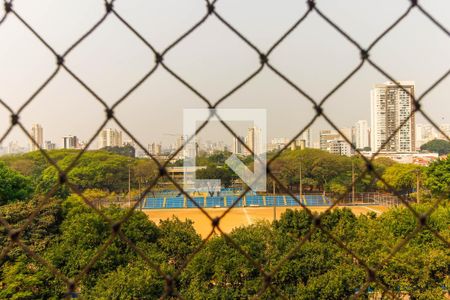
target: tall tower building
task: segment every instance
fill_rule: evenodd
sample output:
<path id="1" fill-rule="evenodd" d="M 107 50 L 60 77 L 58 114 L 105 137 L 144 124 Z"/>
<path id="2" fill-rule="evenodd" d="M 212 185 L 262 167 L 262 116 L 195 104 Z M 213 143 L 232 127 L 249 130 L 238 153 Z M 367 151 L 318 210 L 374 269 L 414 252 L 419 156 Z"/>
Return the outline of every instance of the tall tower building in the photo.
<path id="1" fill-rule="evenodd" d="M 311 127 L 309 127 L 300 135 L 299 139 L 304 141 L 304 146 L 307 148 L 312 148 L 312 134 Z"/>
<path id="2" fill-rule="evenodd" d="M 78 147 L 78 138 L 75 136 L 67 135 L 69 136 L 64 136 L 62 139 L 62 145 L 63 149 L 77 149 Z"/>
<path id="3" fill-rule="evenodd" d="M 243 154 L 243 150 L 245 149 L 241 142 L 237 138 L 233 136 L 232 151 L 233 154 Z M 240 136 L 238 137 L 243 141 L 244 141 L 244 137 Z"/>
<path id="4" fill-rule="evenodd" d="M 369 132 L 368 121 L 366 120 L 358 120 L 355 124 L 355 137 L 354 135 L 355 141 L 355 145 L 357 149 L 363 149 L 367 147 L 370 147 L 369 138 Z"/>
<path id="5" fill-rule="evenodd" d="M 254 154 L 258 155 L 263 153 L 262 136 L 261 129 L 256 127 L 257 126 L 252 126 L 254 127 L 248 128 L 246 139 L 245 137 L 245 142 L 247 146 L 251 149 Z M 244 148 L 244 150 L 245 154 L 249 155 L 251 154 L 248 150 Z"/>
<path id="6" fill-rule="evenodd" d="M 38 145 L 37 145 L 32 141 L 30 141 L 30 149 L 31 151 L 35 151 L 43 147 L 44 142 L 43 139 L 43 129 L 41 125 L 39 124 L 33 124 L 31 130 L 30 134 L 33 139 Z"/>
<path id="7" fill-rule="evenodd" d="M 122 140 L 122 131 L 119 131 L 115 129 L 108 128 L 101 131 L 99 135 L 99 147 L 100 149 L 106 147 L 119 147 L 123 145 Z"/>
<path id="8" fill-rule="evenodd" d="M 415 84 L 411 81 L 400 81 L 396 83 L 388 82 L 381 84 L 377 84 L 371 91 L 371 146 L 373 152 L 379 150 L 391 152 L 411 152 L 415 151 L 415 120 L 414 113 L 408 121 L 405 121 L 414 110 L 414 106 L 411 95 L 414 96 L 415 90 Z M 388 138 L 395 133 L 394 137 L 387 142 Z M 404 122 L 406 123 L 399 127 Z M 395 132 L 400 127 L 396 134 Z"/>

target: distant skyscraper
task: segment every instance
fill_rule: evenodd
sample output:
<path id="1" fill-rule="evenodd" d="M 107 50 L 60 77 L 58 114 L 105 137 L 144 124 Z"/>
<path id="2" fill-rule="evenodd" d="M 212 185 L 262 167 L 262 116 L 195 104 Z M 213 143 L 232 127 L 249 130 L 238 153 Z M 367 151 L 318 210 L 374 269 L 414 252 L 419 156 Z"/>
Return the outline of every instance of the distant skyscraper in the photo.
<path id="1" fill-rule="evenodd" d="M 272 138 L 271 142 L 267 145 L 267 150 L 270 151 L 279 150 L 283 148 L 289 141 L 289 139 L 285 137 L 274 137 L 276 138 Z"/>
<path id="2" fill-rule="evenodd" d="M 329 150 L 330 146 L 330 142 L 334 140 L 339 140 L 341 137 L 339 133 L 337 131 L 333 130 L 321 130 L 320 133 L 320 149 L 325 151 Z"/>
<path id="3" fill-rule="evenodd" d="M 240 141 L 235 137 L 233 135 L 232 152 L 234 154 L 243 154 L 244 147 Z M 244 141 L 244 137 L 240 136 L 238 137 L 243 141 Z"/>
<path id="4" fill-rule="evenodd" d="M 416 149 L 420 149 L 421 146 L 426 143 L 438 137 L 438 133 L 437 132 L 431 124 L 416 124 Z"/>
<path id="5" fill-rule="evenodd" d="M 248 128 L 247 135 L 245 139 L 245 142 L 247 146 L 251 149 L 253 153 L 257 155 L 262 154 L 263 150 L 261 129 L 254 126 L 255 127 Z M 246 149 L 244 149 L 244 152 L 248 155 L 252 154 Z"/>
<path id="6" fill-rule="evenodd" d="M 334 154 L 345 155 L 352 155 L 353 150 L 350 144 L 344 139 L 342 135 L 338 132 L 334 130 L 320 130 L 320 149 Z M 352 128 L 341 128 L 340 130 L 345 137 L 352 142 Z"/>
<path id="7" fill-rule="evenodd" d="M 77 149 L 78 147 L 78 138 L 75 136 L 67 135 L 69 136 L 64 136 L 62 139 L 62 147 L 65 149 Z"/>
<path id="8" fill-rule="evenodd" d="M 309 127 L 300 135 L 299 140 L 303 140 L 304 142 L 304 146 L 307 148 L 312 148 L 312 132 L 310 127 Z"/>
<path id="9" fill-rule="evenodd" d="M 450 137 L 450 124 L 441 124 L 440 126 L 439 124 L 439 129 L 448 137 Z M 442 133 L 438 132 L 437 137 L 440 139 L 447 139 Z"/>
<path id="10" fill-rule="evenodd" d="M 30 151 L 35 151 L 43 147 L 43 129 L 41 125 L 39 124 L 33 124 L 31 130 L 30 134 L 33 139 L 37 144 L 37 145 L 32 141 L 30 141 Z"/>
<path id="11" fill-rule="evenodd" d="M 350 156 L 352 155 L 352 149 L 349 143 L 344 140 L 333 140 L 329 143 L 329 147 L 327 150 L 331 153 L 339 155 L 343 155 Z"/>
<path id="12" fill-rule="evenodd" d="M 356 122 L 355 127 L 355 134 L 354 139 L 355 147 L 358 149 L 363 149 L 367 147 L 370 147 L 369 138 L 369 132 L 368 121 L 366 120 L 360 120 Z"/>
<path id="13" fill-rule="evenodd" d="M 45 141 L 44 145 L 46 150 L 55 150 L 56 148 L 56 144 L 51 142 L 52 141 Z"/>
<path id="14" fill-rule="evenodd" d="M 162 145 L 160 144 L 153 143 L 149 145 L 148 148 L 149 153 L 153 155 L 158 156 L 162 154 Z"/>
<path id="15" fill-rule="evenodd" d="M 415 84 L 411 81 L 399 81 L 398 83 L 403 89 L 391 82 L 376 85 L 371 91 L 371 145 L 372 151 L 378 151 L 385 142 L 382 151 L 395 152 L 410 152 L 415 151 L 415 118 L 413 114 L 409 120 L 405 122 L 414 109 L 414 105 L 411 97 L 405 90 L 414 96 L 415 90 Z M 387 140 L 404 121 L 405 123 L 388 143 Z"/>
<path id="16" fill-rule="evenodd" d="M 123 145 L 122 140 L 122 131 L 118 131 L 117 129 L 113 129 L 109 128 L 101 131 L 99 135 L 99 147 L 100 149 L 106 147 L 120 147 Z"/>

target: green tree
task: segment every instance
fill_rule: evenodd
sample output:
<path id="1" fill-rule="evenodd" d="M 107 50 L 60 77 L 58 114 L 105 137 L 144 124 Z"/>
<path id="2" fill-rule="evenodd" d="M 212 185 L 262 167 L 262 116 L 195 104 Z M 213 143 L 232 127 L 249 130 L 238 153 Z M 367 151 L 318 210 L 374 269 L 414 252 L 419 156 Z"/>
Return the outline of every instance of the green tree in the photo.
<path id="1" fill-rule="evenodd" d="M 164 282 L 157 272 L 139 259 L 138 262 L 133 262 L 125 266 L 120 266 L 115 270 L 101 277 L 93 288 L 86 292 L 89 299 L 158 299 L 164 294 Z"/>
<path id="2" fill-rule="evenodd" d="M 325 273 L 315 277 L 313 277 L 305 284 L 299 284 L 297 292 L 297 299 L 322 299 L 324 300 L 333 299 L 337 300 L 351 298 L 365 282 L 366 272 L 360 267 L 349 264 L 341 264 Z"/>
<path id="3" fill-rule="evenodd" d="M 248 298 L 255 296 L 262 284 L 260 272 L 254 265 L 229 243 L 221 237 L 215 237 L 209 241 L 203 249 L 195 256 L 182 274 L 181 282 L 182 294 L 191 299 L 233 299 Z M 238 244 L 255 260 L 265 265 L 272 248 L 273 231 L 268 224 L 262 223 L 234 230 L 229 237 Z M 276 295 L 271 295 L 269 290 L 269 293 L 264 295 L 265 298 L 274 298 Z"/>
<path id="4" fill-rule="evenodd" d="M 64 220 L 60 226 L 60 234 L 51 246 L 46 253 L 46 258 L 50 260 L 52 264 L 68 277 L 74 277 L 85 267 L 101 248 L 111 237 L 113 233 L 109 225 L 101 216 L 86 205 L 77 197 L 71 196 L 64 204 Z M 117 238 L 114 238 L 109 246 L 97 261 L 90 270 L 89 276 L 85 276 L 82 281 L 82 286 L 87 289 L 93 288 L 100 277 L 115 270 L 120 266 L 125 266 L 130 262 L 136 259 L 136 253 L 129 245 Z M 148 220 L 147 216 L 143 213 L 139 212 L 135 212 L 125 224 L 120 228 L 124 235 L 135 244 L 138 246 L 146 247 L 150 244 L 155 243 L 160 234 L 156 224 Z M 120 220 L 127 211 L 112 207 L 103 210 L 104 214 L 113 220 Z"/>
<path id="5" fill-rule="evenodd" d="M 67 176 L 70 182 L 76 186 L 82 191 L 85 189 L 103 189 L 112 192 L 121 192 L 128 189 L 129 166 L 131 168 L 134 160 L 122 155 L 115 154 L 103 151 L 88 151 L 82 155 L 74 168 L 70 170 Z M 50 190 L 54 185 L 58 183 L 59 174 L 53 166 L 48 166 L 42 173 L 38 187 L 38 191 L 45 192 Z M 74 157 L 68 156 L 58 161 L 59 166 L 64 170 L 72 163 Z M 70 194 L 67 186 L 62 186 L 57 195 L 62 197 L 66 197 Z"/>
<path id="6" fill-rule="evenodd" d="M 217 167 L 213 165 L 212 166 L 208 165 L 205 169 L 201 169 L 196 172 L 196 175 L 198 179 L 220 179 L 221 181 L 221 185 L 227 187 L 231 186 L 233 182 L 233 180 L 237 178 L 237 176 L 228 166 L 218 167 Z"/>
<path id="7" fill-rule="evenodd" d="M 434 195 L 440 197 L 450 197 L 450 159 L 448 158 L 446 159 L 441 159 L 434 162 L 430 164 L 426 170 L 426 175 L 425 184 L 432 193 Z"/>
<path id="8" fill-rule="evenodd" d="M 446 140 L 436 139 L 433 140 L 428 142 L 422 145 L 420 148 L 423 151 L 427 151 L 437 153 L 440 155 L 450 154 L 450 142 Z"/>
<path id="9" fill-rule="evenodd" d="M 416 185 L 417 176 L 422 172 L 422 167 L 412 164 L 396 164 L 387 168 L 382 177 L 386 182 L 388 184 L 397 191 L 401 193 L 411 193 L 415 189 Z M 380 186 L 385 187 L 380 182 Z"/>
<path id="10" fill-rule="evenodd" d="M 33 188 L 31 180 L 17 172 L 12 170 L 6 166 L 3 162 L 0 162 L 0 206 L 10 202 L 20 200 L 26 200 L 31 196 L 33 192 Z"/>
<path id="11" fill-rule="evenodd" d="M 54 279 L 50 272 L 39 263 L 25 254 L 23 250 L 17 246 L 11 248 L 7 255 L 0 262 L 0 299 L 48 299 L 55 298 L 55 292 L 53 288 L 47 284 Z M 51 243 L 55 239 L 58 234 L 60 224 L 62 220 L 62 212 L 60 202 L 51 198 L 43 206 L 40 211 L 29 225 L 20 233 L 20 239 L 30 250 L 39 255 L 43 256 Z M 34 199 L 28 202 L 19 202 L 6 205 L 0 207 L 0 213 L 5 220 L 14 228 L 21 228 L 27 221 L 29 217 L 42 199 Z M 7 246 L 11 246 L 6 230 L 7 229 L 0 225 L 0 253 Z"/>
<path id="12" fill-rule="evenodd" d="M 157 242 L 158 248 L 162 250 L 167 255 L 169 264 L 173 265 L 177 268 L 181 266 L 187 258 L 189 254 L 193 253 L 199 246 L 201 242 L 201 238 L 195 230 L 193 226 L 193 222 L 189 220 L 182 221 L 175 217 L 171 218 L 173 219 L 162 220 L 159 225 L 160 233 L 160 237 Z"/>
<path id="13" fill-rule="evenodd" d="M 135 157 L 135 153 L 136 151 L 134 147 L 128 144 L 124 146 L 108 146 L 101 149 L 102 150 L 112 153 L 121 155 L 133 158 Z"/>

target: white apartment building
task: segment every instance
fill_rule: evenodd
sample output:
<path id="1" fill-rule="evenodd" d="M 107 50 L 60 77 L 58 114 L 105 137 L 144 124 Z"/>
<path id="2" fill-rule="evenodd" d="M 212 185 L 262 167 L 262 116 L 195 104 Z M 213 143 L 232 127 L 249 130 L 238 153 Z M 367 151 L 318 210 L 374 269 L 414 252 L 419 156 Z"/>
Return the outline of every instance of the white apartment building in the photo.
<path id="1" fill-rule="evenodd" d="M 30 151 L 35 151 L 43 147 L 44 143 L 43 132 L 43 127 L 39 124 L 33 124 L 31 129 L 30 134 L 33 139 L 37 144 L 37 145 L 32 141 L 30 139 Z"/>
<path id="2" fill-rule="evenodd" d="M 261 129 L 254 126 L 255 127 L 248 128 L 247 135 L 245 139 L 245 142 L 247 146 L 251 149 L 253 153 L 257 155 L 261 154 L 265 152 L 263 148 L 263 140 L 262 133 Z M 251 154 L 248 150 L 244 148 L 244 152 L 247 156 Z"/>
<path id="3" fill-rule="evenodd" d="M 107 147 L 119 147 L 123 145 L 122 140 L 122 131 L 118 131 L 117 129 L 108 128 L 101 131 L 99 135 L 98 145 L 99 149 Z"/>
<path id="4" fill-rule="evenodd" d="M 380 150 L 391 152 L 412 152 L 416 150 L 415 137 L 415 120 L 414 113 L 408 121 L 406 121 L 414 109 L 414 106 L 411 95 L 414 96 L 415 90 L 415 85 L 413 81 L 398 81 L 397 83 L 389 82 L 382 84 L 377 84 L 371 91 L 371 147 L 373 152 Z M 405 123 L 396 133 L 396 131 L 404 121 Z M 394 137 L 388 141 L 389 137 L 395 133 Z"/>
<path id="5" fill-rule="evenodd" d="M 370 147 L 370 141 L 369 136 L 370 132 L 367 120 L 358 120 L 355 124 L 354 128 L 355 128 L 354 140 L 355 146 L 358 149 L 363 149 L 367 147 Z"/>
<path id="6" fill-rule="evenodd" d="M 79 144 L 78 139 L 76 136 L 68 135 L 69 136 L 64 136 L 62 139 L 62 148 L 65 149 L 75 149 L 79 148 Z"/>
<path id="7" fill-rule="evenodd" d="M 440 123 L 439 128 L 445 135 L 444 135 L 440 132 L 437 132 L 437 138 L 446 140 L 447 138 L 445 136 L 450 137 L 450 124 L 446 123 L 448 124 L 441 124 Z"/>
<path id="8" fill-rule="evenodd" d="M 233 136 L 232 145 L 232 153 L 235 154 L 243 154 L 245 148 L 242 144 L 237 138 Z M 244 137 L 240 136 L 238 137 L 243 141 L 244 141 Z"/>
<path id="9" fill-rule="evenodd" d="M 420 149 L 421 146 L 426 143 L 438 137 L 438 133 L 436 129 L 430 124 L 416 124 L 416 149 Z"/>
<path id="10" fill-rule="evenodd" d="M 339 155 L 351 156 L 353 152 L 350 144 L 344 140 L 332 140 L 329 145 L 328 152 Z"/>

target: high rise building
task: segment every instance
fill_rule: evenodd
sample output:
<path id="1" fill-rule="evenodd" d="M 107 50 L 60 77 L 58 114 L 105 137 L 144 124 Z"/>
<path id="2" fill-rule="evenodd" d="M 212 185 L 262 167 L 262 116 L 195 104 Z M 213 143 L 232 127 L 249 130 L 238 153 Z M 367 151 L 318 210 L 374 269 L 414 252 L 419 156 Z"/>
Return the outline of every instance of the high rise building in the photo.
<path id="1" fill-rule="evenodd" d="M 334 154 L 345 155 L 352 155 L 353 151 L 352 147 L 337 130 L 320 130 L 320 149 Z M 340 130 L 343 135 L 350 141 L 352 141 L 352 128 L 341 128 Z"/>
<path id="2" fill-rule="evenodd" d="M 338 140 L 342 137 L 341 136 L 337 131 L 333 130 L 321 130 L 320 133 L 320 149 L 325 151 L 329 150 L 330 146 L 330 142 L 334 140 Z"/>
<path id="3" fill-rule="evenodd" d="M 339 155 L 343 155 L 350 156 L 352 155 L 352 149 L 349 143 L 344 140 L 340 140 L 337 139 L 333 140 L 329 143 L 329 147 L 327 150 L 331 153 Z"/>
<path id="4" fill-rule="evenodd" d="M 411 152 L 415 151 L 415 120 L 414 113 L 408 121 L 407 119 L 414 110 L 414 105 L 411 95 L 414 96 L 415 90 L 415 84 L 411 81 L 400 81 L 396 83 L 388 82 L 381 84 L 377 84 L 371 91 L 371 145 L 372 151 L 376 151 L 380 150 L 390 152 Z M 393 134 L 395 136 L 388 141 Z M 400 130 L 396 131 L 400 126 Z"/>
<path id="5" fill-rule="evenodd" d="M 233 154 L 243 154 L 243 151 L 245 148 L 242 144 L 237 138 L 233 136 L 232 151 Z M 238 137 L 243 141 L 244 141 L 244 137 L 240 136 Z"/>
<path id="6" fill-rule="evenodd" d="M 56 144 L 51 142 L 52 141 L 45 141 L 44 145 L 46 150 L 55 150 L 56 148 Z"/>
<path id="7" fill-rule="evenodd" d="M 65 149 L 77 149 L 78 147 L 78 139 L 76 136 L 68 135 L 69 136 L 64 136 L 62 139 L 62 147 Z"/>
<path id="8" fill-rule="evenodd" d="M 438 132 L 437 137 L 437 138 L 446 140 L 448 136 L 449 138 L 450 136 L 450 124 L 441 124 L 440 123 L 439 128 L 445 135 L 444 135 L 440 132 Z M 444 136 L 446 135 L 447 137 Z"/>
<path id="9" fill-rule="evenodd" d="M 149 153 L 153 155 L 158 156 L 162 154 L 162 147 L 161 143 L 157 144 L 155 143 L 153 143 L 149 145 L 148 148 Z"/>
<path id="10" fill-rule="evenodd" d="M 431 124 L 416 124 L 416 132 L 415 130 L 416 136 L 416 149 L 420 149 L 421 146 L 426 143 L 438 137 L 439 134 Z"/>
<path id="11" fill-rule="evenodd" d="M 256 127 L 257 126 L 252 126 L 254 127 L 248 128 L 247 135 L 245 139 L 245 142 L 249 149 L 250 148 L 253 153 L 254 154 L 258 155 L 263 153 L 263 145 L 261 129 Z M 250 155 L 251 153 L 246 149 L 244 149 L 245 154 Z"/>
<path id="12" fill-rule="evenodd" d="M 370 131 L 368 125 L 368 121 L 366 120 L 358 120 L 355 124 L 354 128 L 355 128 L 354 140 L 355 146 L 358 149 L 363 149 L 369 147 L 370 147 L 370 142 L 369 137 Z"/>
<path id="13" fill-rule="evenodd" d="M 43 147 L 43 129 L 41 125 L 39 124 L 33 124 L 31 130 L 30 134 L 34 141 L 34 142 L 30 140 L 30 151 L 35 151 Z"/>
<path id="14" fill-rule="evenodd" d="M 312 148 L 312 132 L 310 127 L 309 127 L 300 135 L 299 139 L 300 141 L 303 140 L 304 142 L 304 146 L 307 148 Z"/>
<path id="15" fill-rule="evenodd" d="M 100 149 L 106 147 L 119 147 L 123 145 L 122 138 L 122 131 L 118 131 L 117 129 L 113 129 L 109 128 L 101 131 L 99 135 L 99 139 L 98 141 L 99 147 Z"/>

